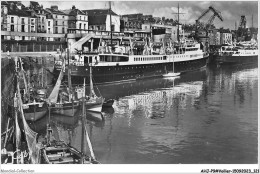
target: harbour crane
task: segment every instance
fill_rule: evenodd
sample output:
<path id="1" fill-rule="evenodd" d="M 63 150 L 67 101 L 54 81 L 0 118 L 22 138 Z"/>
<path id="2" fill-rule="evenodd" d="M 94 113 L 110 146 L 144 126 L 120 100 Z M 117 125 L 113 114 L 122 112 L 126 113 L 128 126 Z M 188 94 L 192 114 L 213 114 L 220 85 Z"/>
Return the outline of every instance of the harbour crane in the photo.
<path id="1" fill-rule="evenodd" d="M 238 40 L 243 40 L 246 38 L 244 38 L 247 34 L 246 23 L 246 19 L 245 15 L 242 15 L 241 17 L 239 26 L 237 32 L 237 36 Z"/>
<path id="2" fill-rule="evenodd" d="M 196 30 L 195 34 L 197 38 L 198 36 L 199 24 L 199 20 L 205 16 L 208 12 L 212 11 L 213 13 L 213 14 L 208 21 L 205 26 L 202 30 L 204 30 L 206 33 L 206 37 L 208 37 L 208 30 L 210 29 L 215 18 L 217 17 L 222 21 L 224 20 L 222 16 L 220 15 L 222 14 L 213 7 L 211 5 L 207 10 L 203 12 L 201 16 L 199 16 L 199 17 L 196 21 Z"/>

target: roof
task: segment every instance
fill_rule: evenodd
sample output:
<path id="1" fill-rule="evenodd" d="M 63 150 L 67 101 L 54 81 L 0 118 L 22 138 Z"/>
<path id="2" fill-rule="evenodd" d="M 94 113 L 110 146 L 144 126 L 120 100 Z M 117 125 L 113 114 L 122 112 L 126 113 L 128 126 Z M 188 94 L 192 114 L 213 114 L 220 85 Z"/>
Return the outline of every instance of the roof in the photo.
<path id="1" fill-rule="evenodd" d="M 8 5 L 8 2 L 6 1 L 1 1 L 1 5 Z"/>
<path id="2" fill-rule="evenodd" d="M 86 15 L 86 13 L 78 9 L 70 9 L 66 10 L 61 10 L 62 12 L 68 15 L 74 15 L 72 16 L 79 15 Z"/>
<path id="3" fill-rule="evenodd" d="M 88 16 L 96 16 L 105 15 L 109 15 L 109 9 L 95 9 L 91 10 L 81 10 L 86 13 L 87 11 Z M 111 10 L 111 15 L 115 15 L 118 16 L 116 13 Z"/>
<path id="4" fill-rule="evenodd" d="M 88 16 L 88 24 L 91 25 L 101 25 L 106 23 L 106 16 L 104 15 L 100 15 L 102 16 Z"/>
<path id="5" fill-rule="evenodd" d="M 46 11 L 53 14 L 63 15 L 67 15 L 67 14 L 59 10 L 52 9 L 50 8 L 46 8 Z"/>
<path id="6" fill-rule="evenodd" d="M 40 7 L 39 3 L 34 1 L 30 1 L 30 5 L 31 5 L 36 8 L 36 7 Z"/>
<path id="7" fill-rule="evenodd" d="M 31 17 L 31 14 L 28 12 L 24 10 L 20 10 L 15 4 L 11 5 L 11 3 L 9 3 L 7 9 L 8 7 L 8 15 L 12 15 L 26 17 Z"/>

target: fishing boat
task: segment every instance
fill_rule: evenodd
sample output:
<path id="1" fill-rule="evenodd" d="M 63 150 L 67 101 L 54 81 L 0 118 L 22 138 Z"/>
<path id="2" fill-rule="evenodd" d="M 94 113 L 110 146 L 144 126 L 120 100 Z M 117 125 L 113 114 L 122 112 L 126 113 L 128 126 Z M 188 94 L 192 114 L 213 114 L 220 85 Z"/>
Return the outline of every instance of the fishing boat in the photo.
<path id="1" fill-rule="evenodd" d="M 98 164 L 99 162 L 95 160 L 90 157 L 86 156 L 81 152 L 65 143 L 62 141 L 58 142 L 56 141 L 54 142 L 42 149 L 42 157 L 43 155 L 42 161 L 43 159 L 42 163 L 49 164 Z"/>
<path id="2" fill-rule="evenodd" d="M 74 53 L 71 68 L 71 76 L 74 84 L 82 83 L 84 78 L 89 77 L 89 66 L 93 67 L 93 77 L 95 80 L 96 84 L 112 83 L 138 80 L 145 78 L 160 77 L 174 69 L 176 73 L 180 73 L 197 70 L 207 65 L 208 54 L 204 52 L 201 44 L 194 41 L 183 41 L 176 44 L 172 41 L 155 42 L 150 38 L 144 38 L 140 41 L 133 38 L 122 38 L 122 40 L 128 44 L 121 44 L 117 41 L 117 45 L 113 45 L 112 30 L 111 31 L 111 44 L 109 45 L 101 38 L 99 42 L 98 52 L 84 52 L 82 40 L 87 40 L 92 38 L 92 35 L 87 35 L 72 45 L 78 45 L 78 52 Z M 57 59 L 55 62 L 54 74 L 58 75 L 61 68 L 61 62 Z M 173 62 L 174 59 L 174 66 Z"/>
<path id="3" fill-rule="evenodd" d="M 42 153 L 42 163 L 49 164 L 99 164 L 99 163 L 95 158 L 94 154 L 90 140 L 88 136 L 87 129 L 85 128 L 85 124 L 82 123 L 82 131 L 83 135 L 81 136 L 82 140 L 82 150 L 81 152 L 63 141 L 57 141 L 53 135 L 53 131 L 49 123 L 47 126 L 47 143 L 42 150 L 41 155 Z M 85 134 L 87 138 L 87 142 L 91 152 L 90 156 L 86 155 L 83 152 L 84 140 L 84 136 Z M 85 119 L 85 97 L 83 97 L 82 100 L 83 105 L 82 114 L 83 115 L 82 119 Z"/>
<path id="4" fill-rule="evenodd" d="M 42 118 L 47 112 L 47 103 L 43 100 L 45 93 L 44 94 L 42 90 L 36 90 L 36 91 L 29 87 L 28 83 L 26 79 L 25 74 L 23 67 L 23 64 L 21 58 L 17 59 L 15 59 L 17 76 L 18 80 L 20 80 L 18 73 L 22 74 L 22 79 L 24 84 L 24 88 L 22 91 L 22 97 L 23 105 L 22 103 L 25 118 L 26 120 L 35 121 L 36 121 Z"/>
<path id="5" fill-rule="evenodd" d="M 222 45 L 220 49 L 217 57 L 216 60 L 219 64 L 248 64 L 257 63 L 258 61 L 258 48 L 256 44 L 252 44 L 248 43 L 249 44 L 237 44 L 236 46 L 232 45 Z"/>
<path id="6" fill-rule="evenodd" d="M 68 83 L 68 88 L 64 91 L 65 90 L 60 90 L 61 84 L 62 78 L 63 80 L 65 65 L 65 59 L 62 64 L 62 69 L 60 72 L 59 76 L 53 89 L 47 100 L 51 110 L 51 113 L 58 114 L 66 116 L 74 116 L 77 111 L 78 111 L 79 105 L 79 100 L 76 99 L 74 94 L 72 91 L 72 87 L 70 79 L 70 69 L 68 72 L 68 78 L 69 76 Z M 69 62 L 69 55 L 68 57 L 67 56 Z M 69 68 L 69 64 L 68 62 L 68 66 Z"/>
<path id="7" fill-rule="evenodd" d="M 104 98 L 101 96 L 98 97 L 95 92 L 94 89 L 92 78 L 92 68 L 93 67 L 89 66 L 90 71 L 89 82 L 90 82 L 89 87 L 89 95 L 86 95 L 85 88 L 86 90 L 85 82 L 85 78 L 84 81 L 83 88 L 81 89 L 79 88 L 76 90 L 78 98 L 81 99 L 81 98 L 85 98 L 87 100 L 84 100 L 86 106 L 85 107 L 87 111 L 101 113 L 102 109 L 102 106 L 104 102 Z"/>
<path id="8" fill-rule="evenodd" d="M 104 102 L 102 106 L 102 109 L 108 107 L 112 107 L 114 103 L 114 99 L 109 99 L 105 101 Z"/>

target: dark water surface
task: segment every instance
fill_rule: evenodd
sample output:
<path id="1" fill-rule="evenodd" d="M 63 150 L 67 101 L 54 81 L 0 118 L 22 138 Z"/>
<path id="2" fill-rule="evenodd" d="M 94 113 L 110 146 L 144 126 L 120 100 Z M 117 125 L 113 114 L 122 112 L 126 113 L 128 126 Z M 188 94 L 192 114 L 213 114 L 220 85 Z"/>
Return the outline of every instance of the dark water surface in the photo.
<path id="1" fill-rule="evenodd" d="M 104 111 L 104 121 L 98 118 L 101 115 L 95 115 L 88 113 L 88 121 L 86 125 L 94 150 L 97 159 L 104 164 L 212 164 L 244 164 L 257 163 L 258 145 L 258 70 L 257 66 L 236 66 L 232 67 L 209 67 L 203 70 L 186 74 L 176 79 L 165 79 L 161 78 L 144 80 L 135 82 L 98 87 L 105 98 L 113 98 L 117 99 L 114 104 L 113 107 Z M 82 140 L 82 123 L 80 117 L 76 117 L 72 118 L 52 115 L 51 119 L 53 123 L 54 131 L 59 139 L 69 142 L 74 146 L 80 150 L 87 150 L 86 139 Z M 41 122 L 33 124 L 40 134 L 44 134 L 45 130 L 43 120 L 38 120 Z"/>

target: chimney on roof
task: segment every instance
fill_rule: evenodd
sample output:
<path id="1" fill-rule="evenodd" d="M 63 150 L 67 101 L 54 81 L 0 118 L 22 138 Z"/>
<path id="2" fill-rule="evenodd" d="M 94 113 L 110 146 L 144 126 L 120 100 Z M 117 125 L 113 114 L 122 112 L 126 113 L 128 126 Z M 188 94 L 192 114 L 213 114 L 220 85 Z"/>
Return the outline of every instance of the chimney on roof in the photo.
<path id="1" fill-rule="evenodd" d="M 51 8 L 53 10 L 58 10 L 58 6 L 56 5 L 52 5 Z"/>
<path id="2" fill-rule="evenodd" d="M 10 3 L 10 9 L 13 10 L 14 10 L 14 3 L 12 3 L 14 2 Z"/>
<path id="3" fill-rule="evenodd" d="M 72 7 L 72 10 L 75 10 L 76 8 L 74 4 Z"/>

